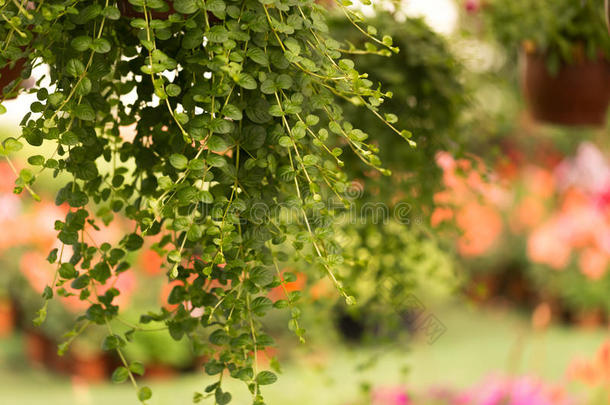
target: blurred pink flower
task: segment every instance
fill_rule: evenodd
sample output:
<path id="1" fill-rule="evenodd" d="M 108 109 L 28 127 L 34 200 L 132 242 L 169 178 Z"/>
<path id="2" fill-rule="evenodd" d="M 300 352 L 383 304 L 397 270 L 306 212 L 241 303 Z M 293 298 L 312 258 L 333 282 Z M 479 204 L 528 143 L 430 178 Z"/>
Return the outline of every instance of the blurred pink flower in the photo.
<path id="1" fill-rule="evenodd" d="M 394 387 L 382 387 L 375 389 L 372 393 L 371 397 L 372 401 L 372 405 L 408 405 L 412 404 L 412 403 L 406 391 L 403 387 L 398 386 Z"/>
<path id="2" fill-rule="evenodd" d="M 22 220 L 28 224 L 23 227 L 26 234 L 27 243 L 34 244 L 45 250 L 50 250 L 57 240 L 57 232 L 54 228 L 55 221 L 64 219 L 68 211 L 68 207 L 64 205 L 59 207 L 52 203 L 45 202 L 32 205 L 32 210 L 23 216 Z"/>
<path id="3" fill-rule="evenodd" d="M 21 272 L 25 277 L 33 289 L 38 293 L 42 293 L 45 287 L 52 284 L 56 267 L 45 260 L 45 256 L 40 252 L 36 251 L 28 251 L 21 256 L 20 265 Z"/>
<path id="4" fill-rule="evenodd" d="M 528 239 L 527 248 L 528 257 L 534 262 L 547 265 L 557 270 L 565 268 L 569 262 L 571 254 L 571 247 L 566 240 L 561 238 L 561 234 L 560 229 L 561 225 L 556 221 L 552 220 L 535 229 Z"/>
<path id="5" fill-rule="evenodd" d="M 2 161 L 0 164 L 0 193 L 12 193 L 15 183 L 16 176 L 6 161 Z"/>
<path id="6" fill-rule="evenodd" d="M 565 189 L 574 186 L 590 193 L 600 193 L 607 189 L 610 184 L 610 166 L 602 152 L 593 144 L 589 142 L 583 142 L 579 147 L 575 156 L 570 159 L 565 159 L 554 171 L 561 189 Z"/>
<path id="7" fill-rule="evenodd" d="M 466 0 L 465 4 L 464 6 L 466 11 L 471 14 L 476 13 L 480 10 L 481 6 L 481 0 Z"/>
<path id="8" fill-rule="evenodd" d="M 120 291 L 120 295 L 114 298 L 113 305 L 117 305 L 123 311 L 129 304 L 137 286 L 138 281 L 133 271 L 134 270 L 128 270 L 112 277 L 107 281 L 105 285 L 96 287 L 97 294 L 102 295 L 109 289 L 113 287 Z"/>
<path id="9" fill-rule="evenodd" d="M 22 208 L 22 204 L 20 198 L 16 195 L 12 193 L 0 193 L 0 223 L 10 220 L 14 220 L 16 216 L 18 216 Z"/>
<path id="10" fill-rule="evenodd" d="M 481 383 L 459 396 L 456 405 L 568 405 L 573 403 L 564 390 L 560 387 L 547 384 L 535 377 L 530 377 L 526 376 L 513 378 L 509 377 L 492 376 L 486 379 Z"/>

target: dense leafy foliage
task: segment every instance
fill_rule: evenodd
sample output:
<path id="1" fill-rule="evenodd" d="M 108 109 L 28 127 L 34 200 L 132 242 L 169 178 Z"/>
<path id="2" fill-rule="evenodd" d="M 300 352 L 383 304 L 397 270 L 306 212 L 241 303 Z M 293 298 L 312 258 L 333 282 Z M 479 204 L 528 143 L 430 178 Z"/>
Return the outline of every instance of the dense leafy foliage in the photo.
<path id="1" fill-rule="evenodd" d="M 384 83 L 394 96 L 384 104 L 386 111 L 401 119 L 417 137 L 418 147 L 414 149 L 405 143 L 396 143 L 382 122 L 368 119 L 357 106 L 345 100 L 341 102 L 344 113 L 356 126 L 375 136 L 374 141 L 379 147 L 379 155 L 385 167 L 392 170 L 393 176 L 380 176 L 374 172 L 361 173 L 364 165 L 353 155 L 345 153 L 346 169 L 357 181 L 351 188 L 356 197 L 351 212 L 341 219 L 341 239 L 349 241 L 345 246 L 348 269 L 343 272 L 349 279 L 348 285 L 357 299 L 357 305 L 347 310 L 352 316 L 366 324 L 366 328 L 375 332 L 375 341 L 379 340 L 382 328 L 392 337 L 395 331 L 391 325 L 402 322 L 405 314 L 412 310 L 413 303 L 408 296 L 421 279 L 433 277 L 437 280 L 450 273 L 450 250 L 434 237 L 428 221 L 434 204 L 433 198 L 442 183 L 442 173 L 435 160 L 439 151 L 451 151 L 459 155 L 461 118 L 468 103 L 468 93 L 461 82 L 462 68 L 450 51 L 446 40 L 437 34 L 421 18 L 409 18 L 398 22 L 391 13 L 379 11 L 370 24 L 386 28 L 401 52 L 388 58 L 382 55 L 354 54 L 354 61 L 374 81 Z M 340 17 L 330 21 L 331 32 L 357 49 L 362 48 L 364 40 Z"/>
<path id="2" fill-rule="evenodd" d="M 348 303 L 353 301 L 333 269 L 343 260 L 330 226 L 338 209 L 350 203 L 345 197 L 351 179 L 343 170 L 342 145 L 347 145 L 362 162 L 387 174 L 366 133 L 345 119 L 336 98 L 350 99 L 368 109 L 370 118 L 384 121 L 386 129 L 408 140 L 410 133 L 395 128 L 396 116 L 385 116 L 377 110 L 387 96 L 371 79 L 355 70 L 350 49 L 328 35 L 324 9 L 309 0 L 177 0 L 167 3 L 161 0 L 100 0 L 0 1 L 2 49 L 0 59 L 3 74 L 24 62 L 23 79 L 35 65 L 48 65 L 48 72 L 31 90 L 38 98 L 21 122 L 22 136 L 5 140 L 0 151 L 5 156 L 21 149 L 24 142 L 36 147 L 52 145 L 53 154 L 29 156 L 30 167 L 19 171 L 15 192 L 33 191 L 35 179 L 44 170 L 64 180 L 55 203 L 71 207 L 65 219 L 55 224 L 61 246 L 49 253 L 48 261 L 57 265 L 55 282 L 44 290 L 44 300 L 73 294 L 90 304 L 61 350 L 93 323 L 108 327 L 103 349 L 116 350 L 121 358 L 125 345 L 150 322 L 164 322 L 173 339 L 189 338 L 196 353 L 207 353 L 206 374 L 218 376 L 218 381 L 195 395 L 195 402 L 211 396 L 217 404 L 227 404 L 232 396 L 221 388 L 224 372 L 246 383 L 256 404 L 263 403 L 260 387 L 276 381 L 274 372 L 258 370 L 257 353 L 274 342 L 261 328 L 260 318 L 273 308 L 288 308 L 292 315 L 289 326 L 301 339 L 305 333 L 298 321 L 299 291 L 287 293 L 286 299 L 272 302 L 265 293 L 295 277 L 280 270 L 287 260 L 307 262 L 309 275 L 329 277 Z M 176 308 L 147 313 L 125 333 L 114 332 L 110 320 L 120 318 L 117 287 L 101 289 L 113 275 L 130 270 L 130 253 L 141 248 L 146 238 L 155 242 L 154 248 L 164 255 L 168 281 L 176 283 L 167 301 Z M 362 26 L 362 17 L 340 4 L 346 18 L 368 39 L 363 52 L 380 53 L 396 52 L 390 37 L 377 38 L 375 28 Z M 119 214 L 133 220 L 133 229 L 116 246 L 90 237 L 88 230 L 107 225 Z M 137 387 L 139 400 L 145 401 L 153 395 L 148 387 L 138 387 L 134 374 L 142 374 L 141 365 L 125 363 L 112 374 L 115 382 L 130 380 Z M 19 78 L 2 89 L 4 97 L 13 96 L 18 86 Z M 35 322 L 45 321 L 46 303 Z M 125 134 L 134 131 L 133 140 Z"/>

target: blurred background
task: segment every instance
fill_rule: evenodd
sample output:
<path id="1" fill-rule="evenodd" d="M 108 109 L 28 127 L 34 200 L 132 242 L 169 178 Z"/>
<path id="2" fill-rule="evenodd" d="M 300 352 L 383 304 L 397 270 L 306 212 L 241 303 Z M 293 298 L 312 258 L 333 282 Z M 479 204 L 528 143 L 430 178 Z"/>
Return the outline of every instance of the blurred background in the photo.
<path id="1" fill-rule="evenodd" d="M 288 289 L 304 291 L 303 320 L 307 342 L 303 345 L 285 326 L 291 315 L 267 317 L 265 324 L 278 345 L 257 357 L 264 367 L 281 368 L 280 382 L 264 389 L 268 404 L 389 405 L 426 404 L 499 405 L 610 404 L 610 148 L 607 110 L 610 99 L 610 43 L 601 0 L 406 0 L 359 7 L 380 33 L 391 35 L 401 52 L 390 57 L 352 54 L 358 68 L 395 95 L 385 105 L 413 134 L 417 150 L 386 131 L 382 125 L 347 102 L 343 107 L 353 124 L 369 133 L 380 147 L 384 165 L 395 173 L 390 179 L 366 171 L 346 152 L 346 169 L 354 179 L 354 202 L 359 216 L 347 215 L 336 223 L 350 270 L 340 271 L 359 303 L 347 309 L 329 284 L 308 279 L 295 262 Z M 92 328 L 73 342 L 65 356 L 57 355 L 57 345 L 73 338 L 66 334 L 83 308 L 78 299 L 63 298 L 49 302 L 49 319 L 38 329 L 32 326 L 44 287 L 51 282 L 55 270 L 45 259 L 56 243 L 55 220 L 65 216 L 64 208 L 54 203 L 59 181 L 47 173 L 35 184 L 42 201 L 13 193 L 15 170 L 29 166 L 27 146 L 10 163 L 0 160 L 0 280 L 0 392 L 2 404 L 130 404 L 136 400 L 131 386 L 110 384 L 109 377 L 119 360 L 100 349 L 104 334 Z M 153 323 L 126 348 L 126 356 L 147 366 L 144 378 L 155 393 L 150 404 L 187 403 L 210 382 L 201 370 L 206 358 L 196 355 L 186 341 L 174 342 L 162 327 Z M 137 321 L 137 314 L 165 305 L 172 286 L 167 287 L 161 257 L 149 247 L 132 256 L 132 269 L 112 280 L 120 289 L 124 319 Z M 0 117 L 0 140 L 17 134 L 19 122 L 37 96 L 24 94 L 4 104 L 8 111 Z M 358 46 L 365 40 L 329 3 L 329 27 L 336 39 Z M 100 229 L 99 239 L 117 241 L 129 223 L 117 216 L 111 226 Z M 240 383 L 228 382 L 236 404 L 248 403 L 250 394 Z M 371 202 L 383 202 L 386 211 L 371 210 Z M 283 290 L 271 291 L 271 299 L 281 299 Z M 100 219 L 115 213 L 97 212 Z"/>

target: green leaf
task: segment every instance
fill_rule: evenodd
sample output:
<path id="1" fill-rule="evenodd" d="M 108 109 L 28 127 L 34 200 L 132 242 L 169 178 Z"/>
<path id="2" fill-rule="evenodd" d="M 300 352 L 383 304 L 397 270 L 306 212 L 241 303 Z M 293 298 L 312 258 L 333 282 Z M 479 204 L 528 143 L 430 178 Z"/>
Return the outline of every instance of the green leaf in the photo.
<path id="1" fill-rule="evenodd" d="M 269 65 L 269 61 L 267 56 L 264 51 L 260 48 L 256 47 L 250 47 L 245 55 L 258 64 L 262 65 L 263 66 L 267 66 Z"/>
<path id="2" fill-rule="evenodd" d="M 95 280 L 103 284 L 111 277 L 111 272 L 108 264 L 104 262 L 99 262 L 101 263 L 96 264 L 93 269 L 89 272 L 90 276 Z"/>
<path id="3" fill-rule="evenodd" d="M 209 149 L 215 152 L 221 152 L 225 151 L 228 147 L 228 146 L 224 139 L 218 136 L 214 135 L 212 135 L 208 140 L 207 145 Z"/>
<path id="4" fill-rule="evenodd" d="M 103 339 L 101 347 L 103 351 L 111 351 L 122 347 L 126 344 L 125 343 L 122 338 L 117 335 L 108 335 Z"/>
<path id="5" fill-rule="evenodd" d="M 146 386 L 142 387 L 141 387 L 138 392 L 138 399 L 141 401 L 145 401 L 151 398 L 152 396 L 152 392 L 150 388 Z"/>
<path id="6" fill-rule="evenodd" d="M 196 1 L 194 0 L 174 0 L 172 4 L 175 11 L 176 11 L 182 14 L 192 14 L 196 12 L 199 8 Z"/>
<path id="7" fill-rule="evenodd" d="M 237 107 L 232 104 L 228 104 L 224 106 L 222 110 L 222 114 L 226 117 L 235 120 L 241 120 L 243 117 L 242 111 Z"/>
<path id="8" fill-rule="evenodd" d="M 92 84 L 91 80 L 87 77 L 83 77 L 77 85 L 76 88 L 75 94 L 79 96 L 83 96 L 88 94 L 91 92 L 92 88 Z"/>
<path id="9" fill-rule="evenodd" d="M 298 55 L 300 54 L 301 48 L 299 42 L 294 38 L 287 38 L 284 42 L 284 44 L 288 50 L 290 50 L 293 54 Z"/>
<path id="10" fill-rule="evenodd" d="M 188 160 L 184 155 L 178 154 L 171 154 L 169 158 L 170 164 L 175 168 L 179 170 L 182 170 L 186 168 L 188 164 Z"/>
<path id="11" fill-rule="evenodd" d="M 179 95 L 181 92 L 181 87 L 175 84 L 168 84 L 165 89 L 167 94 L 171 97 L 175 97 Z"/>
<path id="12" fill-rule="evenodd" d="M 79 104 L 73 111 L 73 113 L 75 117 L 84 121 L 94 121 L 96 115 L 92 107 L 86 104 Z"/>
<path id="13" fill-rule="evenodd" d="M 285 74 L 280 74 L 282 75 L 279 75 L 276 81 L 277 86 L 282 89 L 287 90 L 291 88 L 293 84 L 293 80 L 292 79 L 289 75 Z"/>
<path id="14" fill-rule="evenodd" d="M 210 123 L 209 128 L 210 126 L 210 130 L 216 133 L 220 134 L 224 134 L 229 133 L 233 130 L 234 126 L 235 125 L 231 122 L 227 120 L 220 118 L 214 118 Z"/>
<path id="15" fill-rule="evenodd" d="M 145 368 L 144 366 L 141 362 L 135 361 L 130 364 L 129 369 L 132 373 L 142 376 L 145 372 Z"/>
<path id="16" fill-rule="evenodd" d="M 90 46 L 93 51 L 97 53 L 103 54 L 108 53 L 111 49 L 111 45 L 109 41 L 107 39 L 103 38 L 94 39 Z"/>
<path id="17" fill-rule="evenodd" d="M 291 138 L 287 136 L 283 136 L 278 140 L 279 145 L 285 148 L 290 148 L 293 146 Z"/>
<path id="18" fill-rule="evenodd" d="M 23 148 L 23 144 L 16 139 L 11 137 L 10 137 L 3 141 L 2 149 L 0 154 L 5 155 L 9 155 L 15 153 L 19 151 Z"/>
<path id="19" fill-rule="evenodd" d="M 193 159 L 195 160 L 191 160 L 188 164 L 188 168 L 193 171 L 199 171 L 204 170 L 206 166 L 205 161 L 204 161 L 200 159 Z"/>
<path id="20" fill-rule="evenodd" d="M 268 310 L 272 307 L 273 303 L 272 302 L 269 298 L 260 296 L 254 299 L 251 304 L 251 308 L 254 313 L 258 315 L 262 315 Z"/>
<path id="21" fill-rule="evenodd" d="M 168 260 L 174 263 L 178 263 L 182 260 L 181 253 L 177 250 L 173 250 L 168 253 Z"/>
<path id="22" fill-rule="evenodd" d="M 236 81 L 237 84 L 244 88 L 249 90 L 253 90 L 257 88 L 257 84 L 255 79 L 250 75 L 246 73 L 240 73 L 237 80 Z"/>
<path id="23" fill-rule="evenodd" d="M 90 277 L 88 275 L 84 274 L 72 281 L 71 286 L 73 288 L 79 290 L 77 289 L 82 289 L 88 286 L 90 281 Z"/>
<path id="24" fill-rule="evenodd" d="M 216 360 L 212 359 L 205 364 L 205 372 L 209 375 L 215 375 L 221 373 L 224 369 L 224 365 Z"/>
<path id="25" fill-rule="evenodd" d="M 273 372 L 267 371 L 262 371 L 256 376 L 256 380 L 257 384 L 262 385 L 269 385 L 274 383 L 277 381 L 277 377 Z"/>
<path id="26" fill-rule="evenodd" d="M 128 369 L 122 366 L 116 368 L 112 374 L 111 378 L 112 382 L 117 383 L 121 383 L 125 381 L 129 378 L 129 373 Z"/>
<path id="27" fill-rule="evenodd" d="M 309 165 L 312 166 L 317 164 L 319 160 L 318 156 L 309 154 L 303 157 L 303 162 L 305 165 Z"/>
<path id="28" fill-rule="evenodd" d="M 262 93 L 267 94 L 274 94 L 277 90 L 275 82 L 272 79 L 268 78 L 261 83 L 260 89 Z"/>
<path id="29" fill-rule="evenodd" d="M 66 72 L 69 76 L 76 77 L 78 77 L 85 72 L 85 67 L 83 63 L 79 60 L 77 59 L 70 59 L 67 63 L 65 68 Z"/>
<path id="30" fill-rule="evenodd" d="M 194 224 L 188 229 L 187 234 L 187 238 L 188 240 L 193 242 L 197 241 L 202 238 L 203 232 L 203 227 L 197 224 Z"/>
<path id="31" fill-rule="evenodd" d="M 218 405 L 225 405 L 229 403 L 231 401 L 232 397 L 230 393 L 228 392 L 223 392 L 219 387 L 215 392 L 215 400 Z"/>
<path id="32" fill-rule="evenodd" d="M 141 248 L 143 244 L 143 238 L 137 234 L 136 233 L 132 233 L 123 238 L 122 243 L 128 251 L 133 251 L 137 250 Z"/>
<path id="33" fill-rule="evenodd" d="M 256 284 L 262 287 L 266 286 L 271 283 L 274 279 L 274 275 L 273 271 L 263 266 L 260 266 L 255 268 L 250 272 L 249 279 Z"/>
<path id="34" fill-rule="evenodd" d="M 206 34 L 208 40 L 212 43 L 223 43 L 229 39 L 229 33 L 224 26 L 220 25 L 216 25 L 212 27 Z"/>
<path id="35" fill-rule="evenodd" d="M 215 167 L 222 167 L 226 166 L 226 161 L 222 156 L 211 154 L 206 159 L 206 161 L 210 166 Z"/>
<path id="36" fill-rule="evenodd" d="M 61 264 L 58 271 L 61 278 L 66 279 L 72 279 L 77 277 L 78 273 L 75 268 L 73 264 L 69 263 L 66 262 Z"/>
<path id="37" fill-rule="evenodd" d="M 398 121 L 398 117 L 394 114 L 385 114 L 385 119 L 390 123 L 396 123 Z"/>
<path id="38" fill-rule="evenodd" d="M 39 327 L 46 320 L 47 314 L 47 308 L 48 304 L 45 300 L 43 307 L 38 310 L 36 318 L 33 319 L 33 322 L 34 326 Z"/>
<path id="39" fill-rule="evenodd" d="M 120 11 L 117 7 L 111 6 L 109 6 L 104 9 L 102 13 L 107 19 L 112 20 L 116 20 L 120 19 L 121 15 Z"/>
<path id="40" fill-rule="evenodd" d="M 86 51 L 92 43 L 92 39 L 88 36 L 78 36 L 71 40 L 71 47 L 80 52 Z"/>

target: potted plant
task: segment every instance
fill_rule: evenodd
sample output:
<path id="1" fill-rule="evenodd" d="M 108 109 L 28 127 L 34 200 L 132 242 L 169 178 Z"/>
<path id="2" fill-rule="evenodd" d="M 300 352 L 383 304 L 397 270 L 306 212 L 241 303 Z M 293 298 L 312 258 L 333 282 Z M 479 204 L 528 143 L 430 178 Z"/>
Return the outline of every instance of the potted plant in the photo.
<path id="1" fill-rule="evenodd" d="M 602 2 L 592 0 L 576 1 L 568 0 L 518 0 L 510 2 L 487 1 L 481 9 L 489 34 L 514 55 L 520 53 L 522 57 L 522 89 L 533 118 L 539 121 L 568 126 L 600 126 L 605 123 L 607 108 L 610 101 L 610 38 L 604 24 L 605 15 Z"/>
<path id="2" fill-rule="evenodd" d="M 394 117 L 385 117 L 381 105 L 390 95 L 357 71 L 343 44 L 328 35 L 324 9 L 312 0 L 287 4 L 234 0 L 176 0 L 171 3 L 175 13 L 166 19 L 124 18 L 115 3 L 97 0 L 69 2 L 36 2 L 33 10 L 24 10 L 17 1 L 4 4 L 0 27 L 2 49 L 24 46 L 33 51 L 29 58 L 48 66 L 50 85 L 33 87 L 38 98 L 22 121 L 22 136 L 3 140 L 0 153 L 8 158 L 26 143 L 41 148 L 27 158 L 29 166 L 18 172 L 15 190 L 35 195 L 35 181 L 39 171 L 52 170 L 61 183 L 54 203 L 67 207 L 65 218 L 54 223 L 58 241 L 46 258 L 54 268 L 52 281 L 42 289 L 42 306 L 35 323 L 43 324 L 50 300 L 69 295 L 84 306 L 72 329 L 77 336 L 92 326 L 105 330 L 102 348 L 116 353 L 123 363 L 111 375 L 116 383 L 132 381 L 142 403 L 152 397 L 151 389 L 140 385 L 133 375 L 143 373 L 142 365 L 127 361 L 123 353 L 135 333 L 159 322 L 175 342 L 186 338 L 208 355 L 204 372 L 217 379 L 194 399 L 213 397 L 218 404 L 227 404 L 232 395 L 224 391 L 225 375 L 244 382 L 256 405 L 264 404 L 263 387 L 278 380 L 275 372 L 261 368 L 256 355 L 275 343 L 263 327 L 262 318 L 270 311 L 288 308 L 292 315 L 289 328 L 302 338 L 304 331 L 298 320 L 297 291 L 273 303 L 267 292 L 285 283 L 279 269 L 295 262 L 310 276 L 326 275 L 346 303 L 354 303 L 336 269 L 343 258 L 333 233 L 334 211 L 326 209 L 334 196 L 345 194 L 350 182 L 334 145 L 343 142 L 374 169 L 383 169 L 369 135 L 350 124 L 334 101 L 337 96 L 359 99 L 362 106 L 399 137 L 408 138 L 410 133 L 399 128 Z M 145 240 L 154 242 L 155 251 L 163 255 L 162 283 L 171 287 L 166 306 L 142 313 L 125 331 L 113 325 L 123 320 L 121 299 L 128 289 L 113 280 L 132 271 L 133 255 L 145 245 Z M 351 21 L 371 42 L 359 52 L 397 51 L 390 37 L 367 31 L 360 14 L 340 4 Z M 90 235 L 104 223 L 112 223 L 119 214 L 131 220 L 118 241 Z M 168 10 L 164 1 L 131 1 L 147 18 L 152 10 Z M 132 139 L 121 138 L 121 129 L 134 125 L 135 135 Z M 19 43 L 14 42 L 16 30 L 26 33 Z M 128 93 L 135 94 L 136 101 L 125 101 Z M 6 55 L 12 64 L 20 55 Z M 220 22 L 210 22 L 208 11 Z M 282 215 L 290 208 L 295 215 Z"/>

